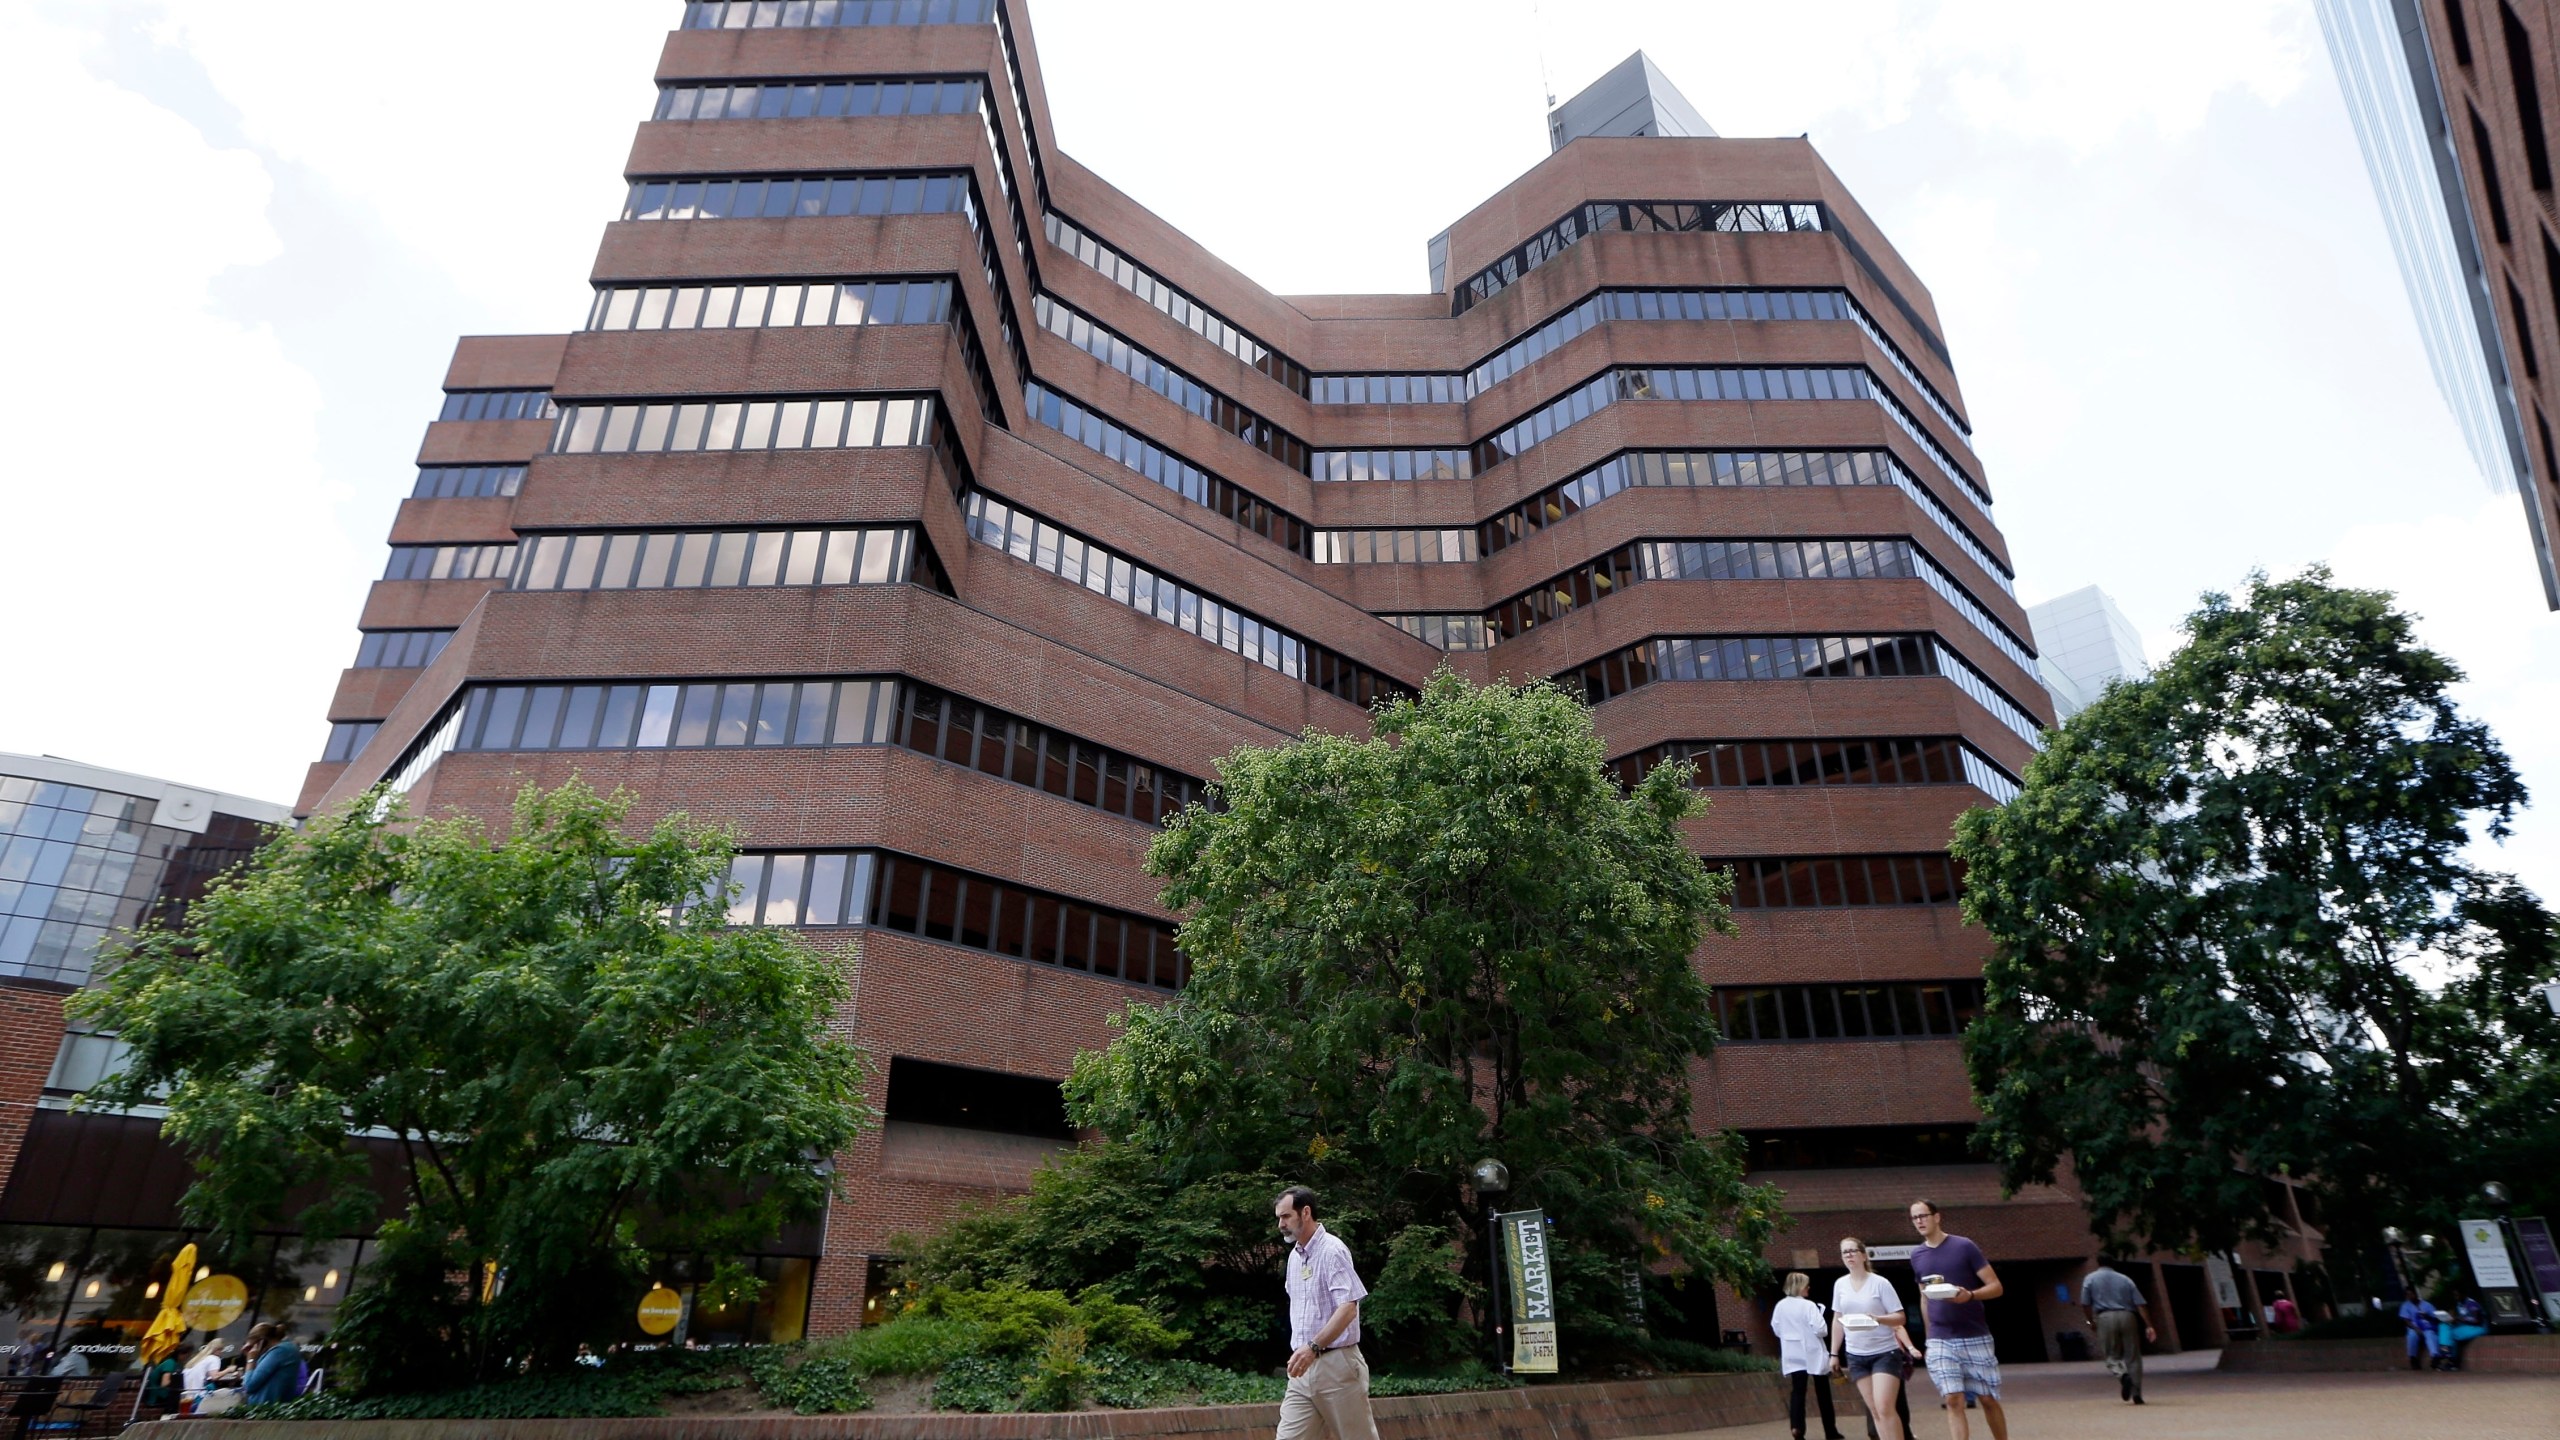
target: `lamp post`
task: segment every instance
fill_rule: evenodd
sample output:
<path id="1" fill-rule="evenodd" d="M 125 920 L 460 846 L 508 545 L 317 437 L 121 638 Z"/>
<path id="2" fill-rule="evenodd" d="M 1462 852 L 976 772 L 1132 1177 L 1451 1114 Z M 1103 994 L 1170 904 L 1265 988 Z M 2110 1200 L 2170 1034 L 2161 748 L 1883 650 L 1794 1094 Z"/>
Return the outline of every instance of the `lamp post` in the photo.
<path id="1" fill-rule="evenodd" d="M 2512 1192 L 2501 1182 L 2493 1180 L 2482 1185 L 2481 1197 L 2490 1207 L 2527 1308 L 2537 1333 L 2550 1334 L 2549 1307 L 2540 1288 L 2539 1278 L 2521 1244 L 2510 1214 Z"/>
<path id="2" fill-rule="evenodd" d="M 1497 1159 L 1488 1156 L 1471 1165 L 1467 1177 L 1481 1205 L 1488 1248 L 1488 1270 L 1487 1313 L 1496 1359 L 1506 1374 L 1510 1368 L 1504 1352 L 1502 1315 L 1503 1287 L 1500 1238 L 1496 1207 L 1499 1197 L 1507 1192 L 1510 1177 L 1507 1166 Z"/>
<path id="3" fill-rule="evenodd" d="M 2415 1290 L 2410 1280 L 2405 1252 L 2407 1235 L 2398 1226 L 2386 1226 L 2382 1233 L 2394 1275 L 2403 1288 L 2404 1300 L 2415 1298 Z"/>

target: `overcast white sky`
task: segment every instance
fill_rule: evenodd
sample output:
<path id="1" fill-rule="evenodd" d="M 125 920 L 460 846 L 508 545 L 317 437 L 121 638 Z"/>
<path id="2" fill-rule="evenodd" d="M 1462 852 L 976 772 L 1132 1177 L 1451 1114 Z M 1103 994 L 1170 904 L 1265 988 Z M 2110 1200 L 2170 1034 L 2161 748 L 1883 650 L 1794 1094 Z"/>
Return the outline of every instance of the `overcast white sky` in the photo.
<path id="1" fill-rule="evenodd" d="M 2433 386 L 2308 0 L 2167 0 L 2134 9 L 2021 0 L 1769 4 L 1762 0 L 1030 0 L 1062 147 L 1278 292 L 1422 290 L 1425 239 L 1545 154 L 1543 92 L 1568 95 L 1641 46 L 1726 135 L 1809 134 L 1934 292 L 2027 601 L 2100 583 L 2165 654 L 2197 592 L 2326 559 L 2349 581 L 2395 589 L 2472 677 L 2465 693 L 2551 799 L 2489 860 L 2560 896 L 2560 621 L 2543 611 L 2515 498 L 2485 488 Z M 1 358 L 17 429 L 0 495 L 0 750 L 51 753 L 289 802 L 325 734 L 324 713 L 456 334 L 565 330 L 584 314 L 586 276 L 676 0 L 513 0 L 503 5 L 346 5 L 343 0 L 0 0 L 0 41 L 29 131 L 18 222 L 0 231 L 14 324 Z"/>

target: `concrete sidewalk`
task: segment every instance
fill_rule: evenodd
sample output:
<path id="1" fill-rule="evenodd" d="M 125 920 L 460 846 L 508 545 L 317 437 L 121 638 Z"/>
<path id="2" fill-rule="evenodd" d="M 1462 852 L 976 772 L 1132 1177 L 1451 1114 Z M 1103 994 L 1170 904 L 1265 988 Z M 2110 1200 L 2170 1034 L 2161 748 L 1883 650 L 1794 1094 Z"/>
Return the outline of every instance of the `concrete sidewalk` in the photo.
<path id="1" fill-rule="evenodd" d="M 2560 1379 L 2536 1376 L 2419 1373 L 2377 1374 L 2231 1374 L 2211 1369 L 2218 1352 L 2204 1351 L 2146 1361 L 2146 1403 L 2138 1408 L 2119 1401 L 2114 1383 L 2099 1363 L 2016 1366 L 2006 1370 L 2003 1387 L 2012 1440 L 2291 1440 L 2295 1437 L 2372 1437 L 2376 1440 L 2551 1440 L 2560 1434 Z M 1913 1440 L 1946 1440 L 1947 1420 L 1931 1388 L 1922 1382 L 1912 1394 Z M 1677 1440 L 1784 1440 L 1788 1429 L 1783 1421 L 1695 1433 Z M 1855 1440 L 1864 1435 L 1863 1410 L 1845 1388 L 1834 1392 L 1843 1434 Z M 1977 1409 L 1970 1417 L 1973 1440 L 1987 1440 L 1989 1431 Z M 1808 1416 L 1811 1435 L 1820 1436 L 1818 1415 Z"/>

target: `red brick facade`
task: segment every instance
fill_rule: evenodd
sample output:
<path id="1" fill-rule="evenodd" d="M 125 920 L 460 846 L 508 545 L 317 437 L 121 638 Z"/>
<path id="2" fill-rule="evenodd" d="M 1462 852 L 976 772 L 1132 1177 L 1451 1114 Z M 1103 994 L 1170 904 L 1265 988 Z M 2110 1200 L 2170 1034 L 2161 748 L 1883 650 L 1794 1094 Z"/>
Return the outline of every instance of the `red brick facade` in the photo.
<path id="1" fill-rule="evenodd" d="M 1272 296 L 1055 149 L 1021 0 L 1006 0 L 1032 113 L 1020 113 L 996 25 L 677 31 L 661 53 L 662 82 L 967 74 L 985 79 L 1004 166 L 976 115 L 643 123 L 627 169 L 636 178 L 966 169 L 975 178 L 1005 295 L 991 287 L 968 221 L 939 213 L 609 223 L 593 275 L 598 283 L 949 275 L 1002 397 L 989 413 L 949 326 L 665 331 L 464 339 L 448 388 L 550 387 L 562 405 L 632 398 L 932 391 L 978 487 L 1386 675 L 1417 685 L 1443 656 L 1376 615 L 1482 610 L 1636 539 L 1909 538 L 2011 631 L 2029 631 L 2018 602 L 1907 495 L 1889 486 L 1633 490 L 1472 564 L 1317 564 L 1045 427 L 1021 398 L 1030 378 L 1317 527 L 1469 527 L 1625 450 L 1887 451 L 1996 557 L 2004 548 L 1991 518 L 1875 403 L 1853 400 L 1618 403 L 1465 480 L 1320 482 L 1038 327 L 1031 299 L 1050 294 L 1317 449 L 1469 446 L 1615 365 L 1864 366 L 1978 482 L 1979 464 L 1874 340 L 1846 320 L 1605 322 L 1461 403 L 1325 405 L 1210 342 L 1043 236 L 1044 205 L 1312 373 L 1460 372 L 1601 289 L 1759 287 L 1845 291 L 1940 394 L 1959 397 L 1926 290 L 1804 140 L 1577 140 L 1454 224 L 1448 239 L 1452 287 L 1586 201 L 1788 201 L 1824 215 L 1815 233 L 1597 233 L 1469 307 L 1450 296 Z M 524 593 L 492 581 L 384 581 L 364 607 L 364 627 L 458 626 L 442 657 L 421 671 L 348 672 L 331 718 L 384 722 L 354 762 L 313 766 L 303 809 L 337 805 L 392 772 L 464 686 L 477 682 L 902 675 L 1199 778 L 1232 746 L 1366 725 L 1358 707 L 971 541 L 924 449 L 552 455 L 552 426 L 516 421 L 431 425 L 420 463 L 531 462 L 513 499 L 411 500 L 399 512 L 395 543 L 484 543 L 527 532 L 867 522 L 920 526 L 957 595 L 911 586 Z M 1148 830 L 1065 800 L 894 747 L 452 753 L 425 774 L 410 800 L 498 817 L 523 780 L 631 785 L 650 814 L 677 808 L 741 825 L 751 848 L 878 847 L 1135 913 L 1160 913 L 1138 865 Z M 864 937 L 852 1029 L 886 1073 L 892 1056 L 1051 1078 L 1109 1035 L 1107 1017 L 1158 992 L 878 930 Z M 1934 634 L 2033 715 L 2050 714 L 2037 681 L 1922 580 L 1655 581 L 1451 664 L 1475 678 L 1552 676 L 1655 635 Z M 1661 682 L 1597 707 L 1613 755 L 1671 739 L 1960 736 L 2014 775 L 2032 747 L 1947 678 Z M 1752 1131 L 1969 1123 L 1976 1115 L 1952 1039 L 1734 1046 L 1699 1067 L 1700 1120 Z M 1023 1173 L 1024 1147 L 893 1128 L 840 1159 L 847 1195 L 829 1216 L 811 1326 L 819 1334 L 859 1322 L 869 1253 Z M 1753 910 L 1697 956 L 1713 983 L 1942 979 L 1978 975 L 1984 944 L 1947 906 Z M 1845 1225 L 1900 1240 L 1900 1204 L 1923 1185 L 1968 1204 L 1961 1227 L 2003 1263 L 2077 1268 L 2090 1247 L 2081 1211 L 2060 1193 L 2002 1202 L 1985 1166 L 1781 1174 L 1803 1223 L 1771 1251 L 1780 1266 Z M 1977 789 L 1944 783 L 1723 791 L 1692 835 L 1711 857 L 1938 851 Z M 1025 377 L 999 316 L 1029 350 Z"/>
<path id="2" fill-rule="evenodd" d="M 4 1193 L 15 1168 L 29 1125 L 59 1051 L 65 1028 L 63 1008 L 64 992 L 56 987 L 0 986 L 0 1193 Z"/>

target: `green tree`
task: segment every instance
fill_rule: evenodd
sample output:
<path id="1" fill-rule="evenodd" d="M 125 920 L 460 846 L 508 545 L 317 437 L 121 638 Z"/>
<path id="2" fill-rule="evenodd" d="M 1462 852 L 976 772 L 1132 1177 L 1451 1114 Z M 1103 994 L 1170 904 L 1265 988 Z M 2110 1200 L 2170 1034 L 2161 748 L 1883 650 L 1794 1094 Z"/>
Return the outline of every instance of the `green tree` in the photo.
<path id="1" fill-rule="evenodd" d="M 461 1382 L 512 1364 L 558 1365 L 620 1318 L 648 1247 L 730 1252 L 823 1203 L 831 1182 L 824 1165 L 864 1123 L 862 1057 L 830 1028 L 846 989 L 838 964 L 781 929 L 729 928 L 717 902 L 732 852 L 729 837 L 674 815 L 626 839 L 627 793 L 603 797 L 577 780 L 551 792 L 525 789 L 502 841 L 468 818 L 408 822 L 374 797 L 272 842 L 189 910 L 183 930 L 145 929 L 72 1013 L 122 1038 L 131 1061 L 90 1103 L 166 1105 L 165 1133 L 192 1154 L 197 1174 L 185 1207 L 220 1240 L 292 1217 L 313 1235 L 362 1233 L 380 1219 L 380 1242 L 341 1319 L 376 1387 Z M 406 1208 L 381 1217 L 360 1132 L 389 1135 Z"/>
<path id="2" fill-rule="evenodd" d="M 1240 749 L 1219 764 L 1218 804 L 1176 816 L 1149 853 L 1195 969 L 1172 1004 L 1131 1009 L 1114 1044 L 1080 1059 L 1069 1087 L 1075 1117 L 1105 1139 L 1037 1181 L 1027 1203 L 975 1220 L 917 1256 L 920 1276 L 1018 1280 L 1071 1291 L 1093 1283 L 1162 1306 L 1201 1349 L 1267 1365 L 1277 1317 L 1271 1199 L 1283 1182 L 1315 1185 L 1355 1244 L 1373 1288 L 1363 1332 L 1391 1355 L 1443 1361 L 1477 1349 L 1458 1304 L 1484 1284 L 1486 1243 L 1462 1173 L 1487 1154 L 1510 1166 L 1509 1207 L 1544 1206 L 1555 1219 L 1562 1313 L 1581 1341 L 1624 1339 L 1628 1267 L 1668 1260 L 1701 1275 L 1748 1280 L 1779 1215 L 1773 1192 L 1745 1184 L 1737 1147 L 1691 1129 L 1690 1067 L 1715 1039 L 1708 994 L 1690 960 L 1707 929 L 1724 923 L 1730 882 L 1691 853 L 1680 823 L 1702 809 L 1679 767 L 1660 768 L 1627 794 L 1611 783 L 1587 709 L 1551 685 L 1474 687 L 1444 670 L 1418 698 L 1381 707 L 1370 740 L 1309 732 L 1291 745 Z"/>
<path id="3" fill-rule="evenodd" d="M 2266 1176 L 2290 1171 L 2323 1198 L 2333 1252 L 2351 1253 L 2389 1222 L 2443 1229 L 2488 1166 L 2523 1143 L 2516 1085 L 2538 1073 L 2547 1096 L 2560 1029 L 2529 987 L 2560 963 L 2552 916 L 2512 879 L 2472 867 L 2460 853 L 2477 825 L 2501 838 L 2526 792 L 2488 729 L 2458 711 L 2456 666 L 2420 645 L 2387 594 L 2339 587 L 2317 568 L 2292 581 L 2256 576 L 2241 601 L 2214 593 L 2185 623 L 2185 645 L 2148 681 L 2118 686 L 2051 735 L 2016 802 L 1964 816 L 1953 851 L 1967 865 L 1966 915 L 1993 937 L 1986 1013 L 1966 1037 L 1968 1063 L 1989 1115 L 1982 1134 L 2011 1186 L 2053 1179 L 2066 1157 L 2102 1231 L 2169 1247 L 2224 1248 L 2273 1226 Z"/>

